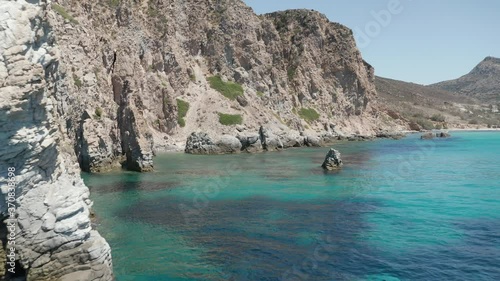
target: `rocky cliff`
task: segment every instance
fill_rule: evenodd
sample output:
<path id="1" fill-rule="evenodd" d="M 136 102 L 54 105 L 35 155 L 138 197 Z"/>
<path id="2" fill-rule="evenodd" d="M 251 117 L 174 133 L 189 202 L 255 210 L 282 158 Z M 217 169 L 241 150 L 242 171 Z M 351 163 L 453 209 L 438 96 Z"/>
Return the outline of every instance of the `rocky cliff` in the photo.
<path id="1" fill-rule="evenodd" d="M 67 137 L 65 124 L 66 109 L 60 99 L 61 95 L 71 95 L 64 84 L 64 77 L 68 74 L 59 59 L 60 51 L 50 23 L 51 15 L 45 3 L 37 3 L 21 1 L 1 1 L 0 9 L 0 140 L 3 144 L 0 148 L 0 177 L 1 193 L 0 197 L 1 237 L 5 251 L 2 246 L 2 260 L 15 244 L 15 258 L 9 257 L 8 276 L 25 277 L 30 280 L 112 280 L 112 271 L 110 247 L 102 237 L 92 228 L 89 213 L 91 203 L 88 190 L 80 177 L 78 166 L 71 140 Z M 8 182 L 17 182 L 16 187 L 9 190 Z M 5 274 L 4 262 L 0 272 Z M 16 274 L 10 272 L 13 267 Z"/>
<path id="2" fill-rule="evenodd" d="M 236 124 L 251 132 L 257 132 L 262 125 L 275 134 L 286 132 L 302 132 L 308 135 L 334 133 L 374 135 L 379 130 L 400 128 L 380 116 L 386 113 L 376 111 L 373 68 L 363 60 L 355 45 L 351 30 L 339 24 L 333 23 L 320 13 L 308 10 L 294 10 L 258 16 L 240 0 L 136 1 L 78 1 L 62 0 L 51 5 L 49 13 L 60 54 L 61 67 L 65 68 L 65 75 L 60 83 L 64 90 L 60 100 L 65 112 L 65 126 L 70 139 L 75 139 L 74 147 L 82 169 L 88 171 L 102 171 L 121 164 L 132 170 L 144 171 L 152 169 L 152 157 L 155 151 L 183 150 L 188 136 L 195 131 L 203 131 L 215 138 L 225 135 L 237 135 Z M 224 117 L 233 118 L 225 122 Z"/>

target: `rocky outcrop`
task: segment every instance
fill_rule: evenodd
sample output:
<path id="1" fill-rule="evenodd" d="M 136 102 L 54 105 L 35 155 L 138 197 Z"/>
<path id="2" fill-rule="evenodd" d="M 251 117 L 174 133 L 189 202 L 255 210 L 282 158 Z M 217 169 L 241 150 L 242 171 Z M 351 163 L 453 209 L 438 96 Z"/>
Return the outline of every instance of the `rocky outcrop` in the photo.
<path id="1" fill-rule="evenodd" d="M 208 135 L 207 133 L 199 132 L 194 132 L 187 138 L 185 148 L 185 152 L 191 154 L 218 154 L 219 151 L 217 146 Z"/>
<path id="2" fill-rule="evenodd" d="M 125 155 L 126 159 L 125 166 L 128 170 L 143 172 L 151 171 L 153 168 L 153 146 L 151 133 L 146 130 L 146 124 L 144 120 L 138 119 L 135 117 L 140 115 L 139 114 L 138 110 L 128 102 L 128 97 L 126 94 L 122 99 L 118 114 L 118 126 L 120 130 L 122 151 Z"/>
<path id="3" fill-rule="evenodd" d="M 384 138 L 398 140 L 404 138 L 406 135 L 404 133 L 398 132 L 391 132 L 385 131 L 383 132 L 378 132 L 376 135 L 377 138 Z"/>
<path id="4" fill-rule="evenodd" d="M 97 120 L 93 119 L 87 110 L 84 114 L 88 116 L 82 118 L 76 143 L 77 147 L 76 150 L 79 163 L 82 170 L 88 172 L 105 172 L 115 167 L 119 167 L 121 160 L 119 157 L 120 153 L 119 147 L 117 147 L 116 142 L 119 137 L 116 133 L 118 130 L 116 124 L 110 120 Z"/>
<path id="5" fill-rule="evenodd" d="M 241 150 L 247 152 L 252 153 L 259 152 L 263 150 L 260 136 L 256 133 L 243 133 L 237 135 L 236 138 L 240 141 L 241 145 Z"/>
<path id="6" fill-rule="evenodd" d="M 293 147 L 319 147 L 326 143 L 331 142 L 335 140 L 339 140 L 339 136 L 331 134 L 318 136 L 312 135 L 304 135 L 296 131 L 286 131 L 274 132 L 267 128 L 261 126 L 258 132 L 250 132 L 245 129 L 241 128 L 239 133 L 236 136 L 224 135 L 220 137 L 215 141 L 205 132 L 194 132 L 187 138 L 185 152 L 192 154 L 229 154 L 243 152 L 253 153 L 265 151 L 276 151 Z"/>
<path id="7" fill-rule="evenodd" d="M 187 139 L 185 148 L 185 152 L 191 154 L 226 154 L 239 153 L 242 149 L 242 144 L 238 138 L 232 136 L 226 135 L 221 136 L 218 140 L 214 141 L 212 139 L 207 133 L 201 132 L 193 132 Z"/>
<path id="8" fill-rule="evenodd" d="M 436 132 L 436 137 L 439 138 L 448 138 L 452 136 L 448 133 L 446 132 L 438 132 L 437 134 Z"/>
<path id="9" fill-rule="evenodd" d="M 322 165 L 322 168 L 329 171 L 336 170 L 340 169 L 343 165 L 343 163 L 341 159 L 341 156 L 339 151 L 332 148 L 331 148 L 327 154 L 324 161 Z"/>
<path id="10" fill-rule="evenodd" d="M 227 135 L 223 135 L 216 143 L 217 148 L 218 146 L 219 153 L 223 154 L 227 154 L 238 153 L 241 151 L 242 145 L 238 138 L 231 136 Z"/>
<path id="11" fill-rule="evenodd" d="M 106 242 L 92 227 L 89 216 L 92 203 L 89 198 L 89 191 L 81 179 L 73 142 L 68 136 L 64 117 L 66 89 L 62 80 L 67 74 L 59 59 L 60 51 L 56 45 L 52 28 L 48 21 L 47 2 L 1 1 L 0 6 L 0 126 L 0 140 L 4 145 L 0 147 L 0 212 L 1 224 L 13 223 L 14 228 L 17 269 L 18 274 L 25 273 L 27 280 L 113 280 L 110 246 Z M 16 186 L 14 192 L 9 191 L 7 183 L 10 178 L 6 171 L 15 169 Z M 7 197 L 15 206 L 15 218 L 8 218 Z"/>

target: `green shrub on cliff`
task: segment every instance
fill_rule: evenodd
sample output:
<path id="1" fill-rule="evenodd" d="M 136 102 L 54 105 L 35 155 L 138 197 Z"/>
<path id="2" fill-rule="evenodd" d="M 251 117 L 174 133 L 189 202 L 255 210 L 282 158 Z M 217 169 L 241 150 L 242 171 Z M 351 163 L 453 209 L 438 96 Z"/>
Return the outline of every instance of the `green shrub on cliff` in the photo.
<path id="1" fill-rule="evenodd" d="M 55 11 L 61 16 L 65 19 L 69 20 L 70 22 L 74 24 L 78 24 L 79 22 L 70 15 L 65 9 L 65 8 L 57 4 L 52 4 L 51 6 L 54 11 Z"/>
<path id="2" fill-rule="evenodd" d="M 229 126 L 234 125 L 242 124 L 243 120 L 242 116 L 238 114 L 234 115 L 221 113 L 217 113 L 219 114 L 219 122 L 223 125 Z"/>
<path id="3" fill-rule="evenodd" d="M 185 122 L 184 117 L 186 116 L 189 109 L 189 103 L 180 99 L 177 99 L 178 115 L 178 119 L 177 119 L 179 126 L 183 127 L 185 126 Z"/>
<path id="4" fill-rule="evenodd" d="M 98 106 L 95 110 L 95 113 L 96 119 L 101 119 L 101 118 L 103 114 L 103 110 L 99 107 Z"/>
<path id="5" fill-rule="evenodd" d="M 78 76 L 75 74 L 73 74 L 73 78 L 75 86 L 78 86 L 76 87 L 80 88 L 82 87 L 82 83 Z"/>
<path id="6" fill-rule="evenodd" d="M 213 76 L 206 79 L 209 81 L 211 87 L 219 92 L 227 98 L 231 100 L 236 100 L 237 96 L 243 95 L 244 91 L 241 85 L 231 82 L 223 82 L 220 76 Z"/>
<path id="7" fill-rule="evenodd" d="M 319 119 L 320 116 L 319 113 L 312 108 L 301 108 L 299 112 L 298 112 L 300 117 L 305 120 L 309 122 L 315 121 L 315 120 Z"/>
<path id="8" fill-rule="evenodd" d="M 433 123 L 430 120 L 422 118 L 418 118 L 420 119 L 416 119 L 416 123 L 422 128 L 426 130 L 431 130 L 435 128 Z"/>

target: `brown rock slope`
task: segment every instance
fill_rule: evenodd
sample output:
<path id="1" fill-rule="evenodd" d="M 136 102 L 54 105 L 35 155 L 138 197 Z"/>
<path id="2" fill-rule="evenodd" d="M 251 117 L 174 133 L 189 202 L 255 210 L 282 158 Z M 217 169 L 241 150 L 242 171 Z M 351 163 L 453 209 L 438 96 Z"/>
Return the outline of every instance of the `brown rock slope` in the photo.
<path id="1" fill-rule="evenodd" d="M 431 87 L 458 93 L 470 97 L 476 98 L 484 102 L 496 104 L 500 104 L 500 58 L 486 57 L 483 61 L 476 66 L 471 72 L 455 80 L 446 81 L 431 85 Z"/>
<path id="2" fill-rule="evenodd" d="M 376 86 L 381 110 L 385 111 L 393 119 L 394 119 L 402 125 L 408 124 L 408 129 L 417 130 L 421 129 L 462 128 L 492 127 L 500 124 L 500 116 L 493 111 L 491 105 L 483 103 L 471 97 L 465 97 L 461 94 L 426 86 L 380 77 L 376 77 Z"/>
<path id="3" fill-rule="evenodd" d="M 392 123 L 383 122 L 376 110 L 373 68 L 363 60 L 355 45 L 351 30 L 341 25 L 329 22 L 325 16 L 311 10 L 295 10 L 258 16 L 240 0 L 137 1 L 79 1 L 63 0 L 48 13 L 61 51 L 60 63 L 65 72 L 60 78 L 61 106 L 65 111 L 68 133 L 75 141 L 75 149 L 83 170 L 99 171 L 121 161 L 130 169 L 143 171 L 152 168 L 151 156 L 155 150 L 183 149 L 186 138 L 193 131 L 202 130 L 215 137 L 226 134 L 236 135 L 235 125 L 239 123 L 248 131 L 257 132 L 261 124 L 276 132 L 293 130 L 318 135 L 335 129 L 344 133 L 374 134 L 381 129 L 395 129 Z M 225 91 L 225 96 L 216 90 Z"/>

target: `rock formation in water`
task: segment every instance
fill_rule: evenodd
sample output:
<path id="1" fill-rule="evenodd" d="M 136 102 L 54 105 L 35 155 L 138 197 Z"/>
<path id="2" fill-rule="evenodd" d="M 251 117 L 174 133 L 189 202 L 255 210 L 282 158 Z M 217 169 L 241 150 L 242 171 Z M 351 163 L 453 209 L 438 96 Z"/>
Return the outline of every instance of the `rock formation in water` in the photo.
<path id="1" fill-rule="evenodd" d="M 88 212 L 92 204 L 89 198 L 89 191 L 82 181 L 74 150 L 66 132 L 66 122 L 71 105 L 63 96 L 75 98 L 65 83 L 68 71 L 59 58 L 61 53 L 49 19 L 55 15 L 47 10 L 47 4 L 21 1 L 1 1 L 0 6 L 0 141 L 4 144 L 0 148 L 0 177 L 1 193 L 0 197 L 1 239 L 5 242 L 8 235 L 15 235 L 15 275 L 38 281 L 51 280 L 113 280 L 110 246 L 92 227 Z M 7 182 L 12 178 L 7 172 L 15 170 L 16 190 L 9 190 Z M 1 253 L 11 253 L 11 245 L 4 244 Z M 13 267 L 2 263 L 0 273 Z M 9 213 L 15 214 L 11 219 Z M 7 200 L 13 204 L 8 206 Z"/>
<path id="2" fill-rule="evenodd" d="M 434 134 L 432 132 L 428 132 L 421 135 L 421 137 L 422 140 L 427 140 L 432 139 L 434 138 Z"/>
<path id="3" fill-rule="evenodd" d="M 322 168 L 329 171 L 336 170 L 340 169 L 343 165 L 342 159 L 339 151 L 332 148 L 331 148 L 327 154 L 324 161 L 322 165 Z"/>
<path id="4" fill-rule="evenodd" d="M 437 134 L 436 132 L 436 137 L 441 138 L 448 138 L 452 136 L 448 133 L 446 132 L 438 132 Z"/>

